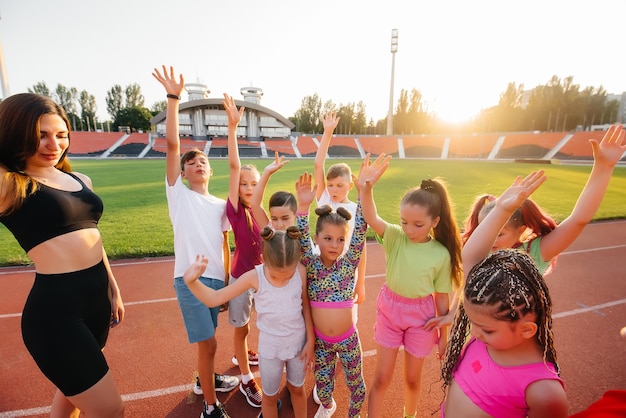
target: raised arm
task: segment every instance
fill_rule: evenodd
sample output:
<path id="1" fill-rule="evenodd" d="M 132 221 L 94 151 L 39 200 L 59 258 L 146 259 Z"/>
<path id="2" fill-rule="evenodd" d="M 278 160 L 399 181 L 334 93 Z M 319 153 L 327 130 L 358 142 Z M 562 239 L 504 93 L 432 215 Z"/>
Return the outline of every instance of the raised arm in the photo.
<path id="1" fill-rule="evenodd" d="M 370 163 L 370 154 L 368 153 L 363 162 L 358 177 L 355 182 L 359 195 L 365 221 L 374 232 L 381 237 L 385 234 L 386 222 L 381 218 L 378 215 L 373 195 L 373 187 L 388 167 L 391 156 L 383 153 L 379 155 L 373 163 Z"/>
<path id="2" fill-rule="evenodd" d="M 314 181 L 317 186 L 316 199 L 319 200 L 326 187 L 325 178 L 325 162 L 329 147 L 332 135 L 340 119 L 337 116 L 337 112 L 329 112 L 320 118 L 323 125 L 324 132 L 318 149 L 316 155 L 314 163 Z"/>
<path id="3" fill-rule="evenodd" d="M 544 260 L 550 260 L 566 249 L 580 234 L 585 226 L 590 222 L 600 206 L 616 164 L 626 151 L 626 144 L 624 140 L 626 133 L 621 125 L 615 125 L 610 127 L 600 142 L 594 139 L 590 140 L 593 152 L 594 162 L 590 175 L 570 215 L 564 220 L 551 232 L 543 237 L 541 241 L 541 255 Z"/>
<path id="4" fill-rule="evenodd" d="M 237 128 L 245 109 L 244 107 L 238 109 L 233 98 L 225 93 L 222 103 L 228 117 L 228 146 L 229 168 L 230 177 L 229 184 L 229 200 L 236 213 L 238 209 L 239 195 L 240 177 L 241 163 L 239 157 L 237 139 Z"/>
<path id="5" fill-rule="evenodd" d="M 179 79 L 177 82 L 173 67 L 169 66 L 169 72 L 164 64 L 162 67 L 162 73 L 155 67 L 152 74 L 156 80 L 160 82 L 165 88 L 167 95 L 166 134 L 166 143 L 167 147 L 166 156 L 166 173 L 167 181 L 170 186 L 174 184 L 181 172 L 180 159 L 179 115 L 178 117 L 180 99 L 184 86 L 184 78 L 182 74 L 179 75 Z"/>
<path id="6" fill-rule="evenodd" d="M 250 203 L 252 215 L 258 224 L 262 227 L 269 224 L 269 219 L 265 211 L 262 206 L 265 190 L 272 174 L 273 174 L 290 161 L 286 160 L 284 156 L 280 156 L 276 150 L 274 161 L 267 166 L 265 168 L 255 188 L 254 188 Z"/>
<path id="7" fill-rule="evenodd" d="M 472 267 L 488 255 L 498 234 L 502 228 L 507 222 L 512 214 L 546 179 L 543 169 L 531 173 L 523 179 L 519 175 L 515 180 L 512 185 L 503 192 L 496 200 L 495 206 L 478 226 L 474 232 L 467 241 L 462 251 L 462 256 L 464 275 L 466 277 Z"/>

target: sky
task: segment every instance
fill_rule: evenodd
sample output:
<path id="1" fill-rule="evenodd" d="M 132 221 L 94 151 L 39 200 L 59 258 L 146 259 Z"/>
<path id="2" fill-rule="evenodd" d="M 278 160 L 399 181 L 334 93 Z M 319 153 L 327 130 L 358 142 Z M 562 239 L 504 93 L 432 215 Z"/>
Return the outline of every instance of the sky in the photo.
<path id="1" fill-rule="evenodd" d="M 187 81 L 207 84 L 211 97 L 222 97 L 223 92 L 241 100 L 240 88 L 250 86 L 263 89 L 261 104 L 289 118 L 300 108 L 303 98 L 316 94 L 325 102 L 330 100 L 337 105 L 364 102 L 368 119 L 385 119 L 389 108 L 392 68 L 391 31 L 398 28 L 398 50 L 395 55 L 393 100 L 394 108 L 402 90 L 419 89 L 428 108 L 446 121 L 468 120 L 482 109 L 495 105 L 510 81 L 529 89 L 546 83 L 555 75 L 562 79 L 571 75 L 581 88 L 603 86 L 610 94 L 626 92 L 626 74 L 623 55 L 623 22 L 626 15 L 625 0 L 596 0 L 592 2 L 565 0 L 517 1 L 487 0 L 317 0 L 240 0 L 234 1 L 180 0 L 169 2 L 154 0 L 118 0 L 96 1 L 72 0 L 0 0 L 0 39 L 9 94 L 21 93 L 42 80 L 52 90 L 59 84 L 87 91 L 96 97 L 98 119 L 107 120 L 105 94 L 115 85 L 139 84 L 148 108 L 166 96 L 163 88 L 151 75 L 153 68 L 171 64 Z"/>

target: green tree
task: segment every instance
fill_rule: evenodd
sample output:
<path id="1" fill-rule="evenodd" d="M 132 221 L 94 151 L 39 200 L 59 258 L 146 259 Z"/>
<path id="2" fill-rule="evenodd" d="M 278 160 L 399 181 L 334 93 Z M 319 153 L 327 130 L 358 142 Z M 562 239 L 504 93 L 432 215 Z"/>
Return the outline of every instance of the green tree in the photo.
<path id="1" fill-rule="evenodd" d="M 126 98 L 125 107 L 144 107 L 144 103 L 145 101 L 143 96 L 141 93 L 141 88 L 136 82 L 127 86 L 125 90 L 125 96 Z"/>
<path id="2" fill-rule="evenodd" d="M 367 121 L 366 106 L 363 101 L 359 101 L 356 105 L 356 112 L 354 116 L 354 134 L 363 134 L 367 133 Z"/>
<path id="3" fill-rule="evenodd" d="M 307 96 L 302 99 L 301 106 L 295 113 L 292 121 L 294 122 L 297 131 L 305 133 L 319 133 L 321 130 L 321 123 L 320 121 L 322 102 L 317 93 L 316 93 L 311 96 Z"/>
<path id="4" fill-rule="evenodd" d="M 350 135 L 355 133 L 354 127 L 355 115 L 355 105 L 352 103 L 345 104 L 347 105 L 340 104 L 337 111 L 337 115 L 340 119 L 337 126 L 335 133 L 345 135 Z"/>
<path id="5" fill-rule="evenodd" d="M 34 85 L 32 89 L 30 88 L 27 89 L 29 93 L 33 93 L 49 97 L 51 97 L 50 89 L 48 87 L 44 81 L 40 81 Z"/>
<path id="6" fill-rule="evenodd" d="M 80 117 L 78 115 L 76 104 L 78 96 L 78 90 L 74 87 L 67 87 L 61 84 L 57 84 L 55 91 L 52 98 L 64 109 L 70 122 L 71 122 L 73 130 L 79 130 L 81 127 Z"/>
<path id="7" fill-rule="evenodd" d="M 150 121 L 152 117 L 150 110 L 144 107 L 127 107 L 120 110 L 117 116 L 114 120 L 114 126 L 129 126 L 133 132 L 140 130 L 147 131 L 151 128 Z"/>
<path id="8" fill-rule="evenodd" d="M 153 116 L 155 116 L 161 112 L 166 110 L 167 106 L 167 102 L 166 100 L 162 100 L 154 103 L 150 109 Z"/>
<path id="9" fill-rule="evenodd" d="M 82 90 L 79 95 L 79 104 L 81 108 L 81 121 L 83 125 L 83 129 L 85 128 L 89 129 L 91 128 L 96 129 L 96 111 L 97 109 L 95 96 L 89 94 L 86 90 Z"/>
<path id="10" fill-rule="evenodd" d="M 117 115 L 124 106 L 121 86 L 116 84 L 108 92 L 105 101 L 107 105 L 107 111 L 113 120 L 117 119 Z"/>

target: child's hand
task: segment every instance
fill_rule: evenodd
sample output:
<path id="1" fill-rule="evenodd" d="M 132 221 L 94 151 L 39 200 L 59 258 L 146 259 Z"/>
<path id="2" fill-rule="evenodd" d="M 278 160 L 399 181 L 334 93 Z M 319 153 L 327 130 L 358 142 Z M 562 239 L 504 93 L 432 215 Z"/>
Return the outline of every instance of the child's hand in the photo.
<path id="1" fill-rule="evenodd" d="M 241 120 L 245 107 L 242 107 L 238 109 L 232 96 L 230 96 L 225 93 L 223 93 L 224 99 L 222 102 L 222 104 L 227 114 L 228 118 L 228 126 L 237 126 Z"/>
<path id="2" fill-rule="evenodd" d="M 189 284 L 196 281 L 202 274 L 205 270 L 208 263 L 207 257 L 203 255 L 196 255 L 196 259 L 186 270 L 183 275 L 184 280 L 186 284 Z"/>
<path id="3" fill-rule="evenodd" d="M 547 178 L 542 170 L 532 172 L 523 179 L 519 175 L 515 180 L 511 186 L 502 193 L 496 200 L 496 205 L 505 210 L 511 212 L 515 211 Z"/>
<path id="4" fill-rule="evenodd" d="M 314 341 L 309 341 L 307 340 L 300 354 L 300 359 L 305 365 L 305 371 L 307 368 L 313 370 L 315 364 L 314 345 Z"/>
<path id="5" fill-rule="evenodd" d="M 312 175 L 308 171 L 299 176 L 299 179 L 295 186 L 297 195 L 298 203 L 298 207 L 304 207 L 309 208 L 316 195 L 318 185 L 312 186 Z"/>
<path id="6" fill-rule="evenodd" d="M 380 154 L 373 163 L 370 163 L 370 155 L 368 152 L 363 162 L 359 174 L 355 183 L 358 190 L 360 191 L 369 188 L 373 188 L 373 187 L 388 167 L 391 156 L 384 153 Z"/>
<path id="7" fill-rule="evenodd" d="M 286 164 L 289 163 L 289 160 L 285 160 L 285 156 L 279 156 L 278 152 L 276 150 L 275 153 L 275 160 L 271 163 L 265 167 L 264 172 L 271 174 L 275 173 L 277 171 L 281 168 Z"/>
<path id="8" fill-rule="evenodd" d="M 355 290 L 353 294 L 354 303 L 359 304 L 363 303 L 365 300 L 365 288 L 364 283 L 360 285 L 359 286 L 358 281 L 356 287 L 355 285 Z"/>
<path id="9" fill-rule="evenodd" d="M 320 122 L 321 120 L 324 130 L 324 131 L 328 130 L 332 132 L 336 127 L 337 126 L 340 119 L 341 118 L 337 117 L 337 112 L 329 112 L 324 115 L 320 117 Z"/>
<path id="10" fill-rule="evenodd" d="M 162 66 L 162 75 L 156 67 L 152 74 L 154 78 L 158 81 L 165 87 L 167 94 L 172 94 L 180 97 L 182 93 L 184 86 L 184 79 L 182 74 L 179 75 L 179 79 L 178 83 L 175 79 L 174 69 L 171 65 L 169 68 L 169 75 L 165 65 Z"/>
<path id="11" fill-rule="evenodd" d="M 453 321 L 454 312 L 452 311 L 445 315 L 435 317 L 428 320 L 424 325 L 424 329 L 427 331 L 434 329 L 437 329 L 443 327 L 447 327 L 451 325 Z"/>
<path id="12" fill-rule="evenodd" d="M 614 167 L 621 157 L 626 151 L 626 144 L 624 140 L 626 133 L 621 125 L 612 125 L 599 143 L 594 139 L 590 139 L 595 163 L 602 164 L 612 167 Z"/>

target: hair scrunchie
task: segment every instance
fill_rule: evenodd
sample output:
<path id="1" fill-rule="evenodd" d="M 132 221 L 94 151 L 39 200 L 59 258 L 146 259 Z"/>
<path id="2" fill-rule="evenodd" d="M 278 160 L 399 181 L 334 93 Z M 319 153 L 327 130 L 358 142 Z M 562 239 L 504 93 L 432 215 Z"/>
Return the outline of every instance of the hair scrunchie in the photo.
<path id="1" fill-rule="evenodd" d="M 435 184 L 433 180 L 429 179 L 423 179 L 421 183 L 420 188 L 426 191 L 435 191 Z"/>

